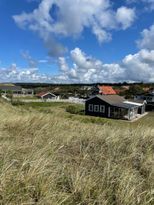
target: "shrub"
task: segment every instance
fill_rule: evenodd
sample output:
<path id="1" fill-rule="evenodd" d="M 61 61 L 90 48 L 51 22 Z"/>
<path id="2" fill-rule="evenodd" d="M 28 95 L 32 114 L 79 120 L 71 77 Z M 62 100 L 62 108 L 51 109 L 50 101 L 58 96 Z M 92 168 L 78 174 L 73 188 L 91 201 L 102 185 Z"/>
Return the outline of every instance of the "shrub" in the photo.
<path id="1" fill-rule="evenodd" d="M 16 101 L 11 101 L 11 104 L 14 106 L 24 105 L 25 103 L 19 100 L 14 100 Z"/>
<path id="2" fill-rule="evenodd" d="M 66 112 L 68 112 L 72 114 L 84 114 L 84 110 L 80 108 L 82 107 L 79 106 L 69 105 L 70 106 L 66 107 Z"/>

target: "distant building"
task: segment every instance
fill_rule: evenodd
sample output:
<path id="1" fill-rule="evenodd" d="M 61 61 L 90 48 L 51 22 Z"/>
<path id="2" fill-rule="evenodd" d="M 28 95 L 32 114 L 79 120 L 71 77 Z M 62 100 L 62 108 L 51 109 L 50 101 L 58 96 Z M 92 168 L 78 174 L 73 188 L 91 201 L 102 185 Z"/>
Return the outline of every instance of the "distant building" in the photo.
<path id="1" fill-rule="evenodd" d="M 137 100 L 145 100 L 147 104 L 146 107 L 147 110 L 154 110 L 154 90 L 152 90 L 148 93 L 142 94 L 134 96 L 134 99 Z"/>
<path id="2" fill-rule="evenodd" d="M 117 93 L 116 92 L 112 87 L 112 86 L 97 85 L 95 85 L 91 90 L 91 95 L 99 95 L 97 94 L 104 95 L 116 95 Z"/>
<path id="3" fill-rule="evenodd" d="M 36 94 L 36 97 L 41 98 L 43 100 L 48 100 L 55 99 L 59 99 L 57 98 L 59 97 L 54 94 L 50 92 L 43 92 Z"/>
<path id="4" fill-rule="evenodd" d="M 1 84 L 0 86 L 0 90 L 2 90 L 2 93 L 6 95 L 9 91 L 10 92 L 14 95 L 12 96 L 25 96 L 29 95 L 27 96 L 32 96 L 34 95 L 34 91 L 31 89 L 27 89 L 20 87 L 22 86 L 17 86 L 12 84 L 8 85 L 10 84 L 4 85 L 6 84 Z"/>
<path id="5" fill-rule="evenodd" d="M 139 103 L 128 101 L 127 102 L 124 98 L 117 95 L 96 95 L 86 100 L 85 105 L 85 114 L 87 115 L 103 117 L 119 119 L 124 119 L 131 120 L 136 118 L 141 115 L 145 113 L 145 103 Z"/>
<path id="6" fill-rule="evenodd" d="M 22 94 L 28 96 L 26 95 L 31 96 L 35 95 L 34 94 L 34 90 L 32 89 L 28 89 L 22 88 Z"/>
<path id="7" fill-rule="evenodd" d="M 8 92 L 12 92 L 13 95 L 19 95 L 17 94 L 21 95 L 22 93 L 22 87 L 21 86 L 9 85 L 2 85 L 1 83 L 0 87 L 0 91 L 1 89 L 3 94 L 7 94 Z"/>
<path id="8" fill-rule="evenodd" d="M 126 85 L 121 87 L 123 90 L 129 90 L 130 88 L 130 86 L 129 85 Z"/>
<path id="9" fill-rule="evenodd" d="M 98 86 L 99 90 L 99 94 L 104 95 L 116 95 L 116 91 L 110 86 Z"/>

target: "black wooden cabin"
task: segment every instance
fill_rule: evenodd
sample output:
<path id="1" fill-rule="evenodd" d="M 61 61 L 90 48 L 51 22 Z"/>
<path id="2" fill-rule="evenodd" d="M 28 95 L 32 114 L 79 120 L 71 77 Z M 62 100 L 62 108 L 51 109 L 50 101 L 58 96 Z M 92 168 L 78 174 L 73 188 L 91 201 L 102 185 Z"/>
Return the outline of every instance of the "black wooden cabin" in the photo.
<path id="1" fill-rule="evenodd" d="M 135 118 L 138 114 L 142 114 L 145 112 L 145 108 L 144 104 L 142 104 L 131 102 L 126 101 L 124 98 L 117 95 L 96 95 L 86 100 L 85 107 L 85 114 L 87 115 L 103 117 L 119 119 L 125 119 L 130 120 Z"/>

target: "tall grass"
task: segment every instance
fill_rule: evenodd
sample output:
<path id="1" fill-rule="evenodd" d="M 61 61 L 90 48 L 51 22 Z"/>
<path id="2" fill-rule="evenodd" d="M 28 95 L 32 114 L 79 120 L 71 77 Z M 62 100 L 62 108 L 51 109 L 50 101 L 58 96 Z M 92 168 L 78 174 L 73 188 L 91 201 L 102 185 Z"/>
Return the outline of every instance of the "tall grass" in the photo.
<path id="1" fill-rule="evenodd" d="M 134 128 L 128 125 L 119 128 L 110 124 L 98 125 L 94 123 L 83 123 L 76 120 L 72 121 L 71 119 L 62 117 L 62 112 L 44 113 L 33 109 L 28 111 L 20 107 L 13 107 L 0 101 L 0 200 L 0 204 L 5 205 L 27 204 L 54 205 L 128 205 L 154 205 L 154 131 L 153 127 L 143 126 L 138 125 Z"/>

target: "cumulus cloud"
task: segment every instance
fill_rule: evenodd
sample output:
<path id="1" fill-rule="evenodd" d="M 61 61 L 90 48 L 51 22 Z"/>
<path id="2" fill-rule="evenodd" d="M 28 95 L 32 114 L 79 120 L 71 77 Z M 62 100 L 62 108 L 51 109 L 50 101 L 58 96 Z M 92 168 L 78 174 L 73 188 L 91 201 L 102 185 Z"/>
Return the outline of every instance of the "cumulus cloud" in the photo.
<path id="1" fill-rule="evenodd" d="M 137 53 L 133 55 L 132 54 L 125 57 L 122 62 L 122 66 L 124 67 L 125 71 L 125 78 L 132 81 L 139 81 L 150 82 L 154 82 L 154 50 L 152 50 L 150 51 L 146 49 L 142 49 Z"/>
<path id="2" fill-rule="evenodd" d="M 0 81 L 3 82 L 49 82 L 56 83 L 58 78 L 56 77 L 55 79 L 52 75 L 48 75 L 46 74 L 40 73 L 38 68 L 21 68 L 16 65 L 17 64 L 12 64 L 10 67 L 6 68 L 0 67 Z"/>
<path id="3" fill-rule="evenodd" d="M 67 64 L 67 69 L 61 69 L 62 73 L 59 75 L 68 82 L 79 82 L 83 83 L 104 82 L 111 82 L 134 81 L 138 81 L 153 82 L 154 80 L 154 49 L 153 51 L 149 51 L 145 49 L 143 49 L 137 53 L 133 55 L 127 55 L 119 64 L 115 63 L 109 64 L 105 64 L 101 61 L 86 55 L 85 53 L 78 48 L 73 49 L 70 54 L 72 61 L 72 65 L 69 69 L 65 58 L 65 61 L 63 57 L 63 60 L 59 59 L 61 62 L 61 68 L 66 67 Z"/>
<path id="4" fill-rule="evenodd" d="M 123 6 L 123 7 L 118 8 L 116 15 L 117 22 L 121 23 L 123 29 L 125 29 L 131 26 L 135 18 L 135 14 L 134 9 L 131 9 Z"/>
<path id="5" fill-rule="evenodd" d="M 153 25 L 148 29 L 144 29 L 141 33 L 141 39 L 137 41 L 137 43 L 140 49 L 141 48 L 146 48 L 150 50 L 154 50 L 154 25 Z"/>
<path id="6" fill-rule="evenodd" d="M 15 64 L 13 64 L 8 68 L 0 68 L 0 78 L 1 82 L 40 82 L 61 83 L 86 83 L 109 82 L 138 81 L 150 82 L 154 82 L 154 50 L 148 51 L 150 50 L 144 49 L 141 50 L 137 53 L 132 55 L 132 54 L 127 55 L 120 63 L 115 63 L 107 64 L 91 56 L 89 56 L 85 53 L 79 48 L 74 48 L 70 53 L 70 58 L 58 57 L 58 63 L 60 68 L 60 72 L 58 75 L 46 74 L 40 73 L 38 68 L 26 68 L 24 69 L 19 67 Z"/>
<path id="7" fill-rule="evenodd" d="M 110 30 L 115 29 L 126 29 L 131 26 L 135 19 L 135 11 L 133 8 L 121 7 L 116 10 L 112 8 L 110 0 L 73 0 L 73 4 L 71 0 L 42 0 L 38 7 L 31 13 L 23 13 L 19 15 L 14 15 L 13 18 L 18 26 L 22 28 L 31 30 L 39 34 L 39 36 L 43 39 L 44 43 L 48 49 L 50 55 L 54 56 L 58 56 L 65 52 L 66 48 L 57 41 L 57 36 L 74 36 L 78 36 L 82 33 L 85 28 L 90 28 L 92 32 L 96 37 L 100 43 L 106 42 L 111 40 L 111 35 Z"/>

